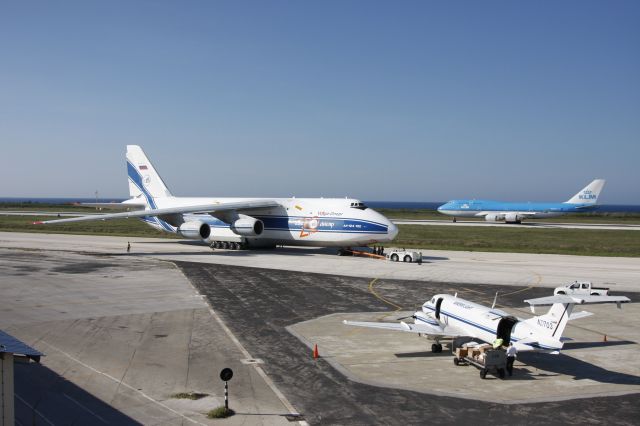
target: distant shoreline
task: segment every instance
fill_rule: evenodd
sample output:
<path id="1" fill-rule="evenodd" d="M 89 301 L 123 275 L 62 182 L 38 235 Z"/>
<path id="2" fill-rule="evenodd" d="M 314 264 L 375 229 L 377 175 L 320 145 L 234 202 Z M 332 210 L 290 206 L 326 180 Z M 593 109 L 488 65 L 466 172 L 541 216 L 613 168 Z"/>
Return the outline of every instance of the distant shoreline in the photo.
<path id="1" fill-rule="evenodd" d="M 403 201 L 364 201 L 369 207 L 377 209 L 390 209 L 427 210 L 435 210 L 441 205 L 445 202 L 425 202 Z M 16 204 L 20 203 L 29 204 L 61 204 L 84 203 L 96 202 L 96 198 L 47 198 L 25 197 L 0 197 L 0 204 Z M 624 205 L 604 204 L 598 206 L 596 212 L 611 213 L 640 213 L 640 205 Z M 98 198 L 97 201 L 102 203 L 109 202 L 120 202 L 125 200 L 125 198 Z"/>

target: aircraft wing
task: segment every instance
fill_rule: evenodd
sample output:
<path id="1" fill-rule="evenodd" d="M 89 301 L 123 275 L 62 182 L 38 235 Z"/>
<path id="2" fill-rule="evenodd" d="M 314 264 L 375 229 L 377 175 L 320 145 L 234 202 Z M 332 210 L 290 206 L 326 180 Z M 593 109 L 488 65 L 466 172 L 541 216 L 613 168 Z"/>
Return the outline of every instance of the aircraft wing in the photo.
<path id="1" fill-rule="evenodd" d="M 212 204 L 193 206 L 172 207 L 168 208 L 129 211 L 125 212 L 99 215 L 94 214 L 89 216 L 85 216 L 45 221 L 34 222 L 34 224 L 52 224 L 78 222 L 127 218 L 132 218 L 150 216 L 156 216 L 177 214 L 198 213 L 208 213 L 238 210 L 247 211 L 254 209 L 259 209 L 269 207 L 274 207 L 280 205 L 274 200 L 251 200 L 239 202 Z"/>
<path id="2" fill-rule="evenodd" d="M 75 206 L 82 207 L 93 207 L 101 209 L 118 210 L 143 209 L 146 205 L 146 203 L 142 202 L 128 203 L 124 202 L 116 203 L 113 202 L 109 203 L 80 203 Z"/>
<path id="3" fill-rule="evenodd" d="M 431 336 L 452 337 L 465 336 L 469 335 L 454 327 L 448 326 L 443 327 L 426 324 L 410 324 L 402 321 L 399 323 L 373 322 L 362 322 L 345 320 L 342 322 L 346 325 L 356 326 L 389 330 L 425 334 Z"/>
<path id="4" fill-rule="evenodd" d="M 484 217 L 488 215 L 489 214 L 495 214 L 501 217 L 505 216 L 507 214 L 515 214 L 520 217 L 525 218 L 535 217 L 537 215 L 541 213 L 541 212 L 526 211 L 522 212 L 518 211 L 510 211 L 506 212 L 502 211 L 498 212 L 492 211 L 482 211 L 477 213 L 473 216 L 480 217 Z"/>

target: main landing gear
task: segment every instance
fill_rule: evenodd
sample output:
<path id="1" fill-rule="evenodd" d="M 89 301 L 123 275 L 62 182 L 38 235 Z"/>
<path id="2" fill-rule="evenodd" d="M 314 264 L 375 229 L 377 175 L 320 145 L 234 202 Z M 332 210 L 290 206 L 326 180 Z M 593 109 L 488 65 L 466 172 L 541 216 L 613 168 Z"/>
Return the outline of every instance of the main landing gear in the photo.
<path id="1" fill-rule="evenodd" d="M 441 353 L 443 349 L 443 346 L 437 340 L 436 343 L 432 344 L 431 349 L 433 354 L 434 353 Z"/>
<path id="2" fill-rule="evenodd" d="M 237 242 L 217 241 L 215 241 L 210 244 L 210 247 L 213 249 L 238 250 L 241 250 L 246 248 L 245 244 Z"/>

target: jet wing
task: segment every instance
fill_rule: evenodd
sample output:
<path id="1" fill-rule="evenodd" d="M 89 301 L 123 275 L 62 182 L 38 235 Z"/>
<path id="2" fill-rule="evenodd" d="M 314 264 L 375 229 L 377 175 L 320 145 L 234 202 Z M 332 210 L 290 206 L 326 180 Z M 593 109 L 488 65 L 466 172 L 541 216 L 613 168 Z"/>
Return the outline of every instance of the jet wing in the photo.
<path id="1" fill-rule="evenodd" d="M 248 200 L 248 201 L 190 206 L 174 207 L 157 209 L 139 210 L 117 213 L 98 215 L 94 214 L 89 216 L 34 222 L 34 224 L 52 224 L 78 222 L 127 218 L 132 218 L 150 216 L 156 216 L 177 214 L 198 213 L 210 213 L 237 210 L 245 211 L 270 207 L 274 207 L 280 205 L 274 200 Z"/>
<path id="2" fill-rule="evenodd" d="M 498 212 L 492 211 L 482 211 L 475 214 L 474 216 L 479 217 L 484 217 L 490 214 L 495 214 L 500 217 L 503 217 L 508 214 L 515 214 L 520 217 L 527 218 L 534 217 L 543 212 L 523 211 L 525 212 L 515 211 L 502 211 Z"/>
<path id="3" fill-rule="evenodd" d="M 122 210 L 141 209 L 145 207 L 146 203 L 142 202 L 138 202 L 132 203 L 120 202 L 122 203 L 80 203 L 75 206 L 82 207 L 93 207 L 102 209 L 117 210 Z"/>
<path id="4" fill-rule="evenodd" d="M 450 326 L 436 326 L 424 323 L 425 324 L 410 324 L 402 321 L 399 323 L 371 322 L 362 322 L 345 320 L 342 322 L 346 325 L 356 326 L 389 330 L 425 334 L 430 336 L 449 337 L 467 336 L 467 333 Z"/>

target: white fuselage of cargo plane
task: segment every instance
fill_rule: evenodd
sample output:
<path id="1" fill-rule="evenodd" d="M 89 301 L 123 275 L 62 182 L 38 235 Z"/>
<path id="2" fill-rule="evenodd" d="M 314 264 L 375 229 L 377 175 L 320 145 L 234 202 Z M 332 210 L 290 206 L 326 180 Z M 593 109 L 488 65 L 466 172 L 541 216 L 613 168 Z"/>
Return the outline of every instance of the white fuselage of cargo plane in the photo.
<path id="1" fill-rule="evenodd" d="M 398 231 L 396 226 L 380 213 L 363 205 L 359 200 L 351 199 L 307 198 L 289 198 L 285 199 L 264 199 L 276 202 L 275 206 L 256 209 L 245 212 L 241 209 L 236 210 L 240 214 L 245 214 L 262 222 L 265 226 L 259 236 L 244 235 L 250 245 L 289 245 L 346 247 L 388 242 L 394 239 Z M 168 197 L 154 199 L 158 209 L 198 205 L 225 205 L 230 203 L 239 204 L 263 199 L 257 198 L 196 198 Z M 210 228 L 210 235 L 202 239 L 212 241 L 235 235 L 230 222 L 205 213 L 191 213 L 182 215 L 185 223 L 200 222 Z M 160 230 L 181 234 L 188 237 L 186 233 L 181 232 L 180 225 L 175 226 L 159 217 L 142 217 L 143 221 Z"/>
<path id="2" fill-rule="evenodd" d="M 46 221 L 37 223 L 46 224 L 129 218 L 138 218 L 157 229 L 178 234 L 186 238 L 198 239 L 217 247 L 217 243 L 229 243 L 233 248 L 257 246 L 296 245 L 327 247 L 349 247 L 388 242 L 394 239 L 398 232 L 397 227 L 384 216 L 355 199 L 307 198 L 193 198 L 172 196 L 164 182 L 139 146 L 131 145 L 127 147 L 127 170 L 130 198 L 122 203 L 88 203 L 97 207 L 125 210 L 130 210 L 125 212 Z"/>

